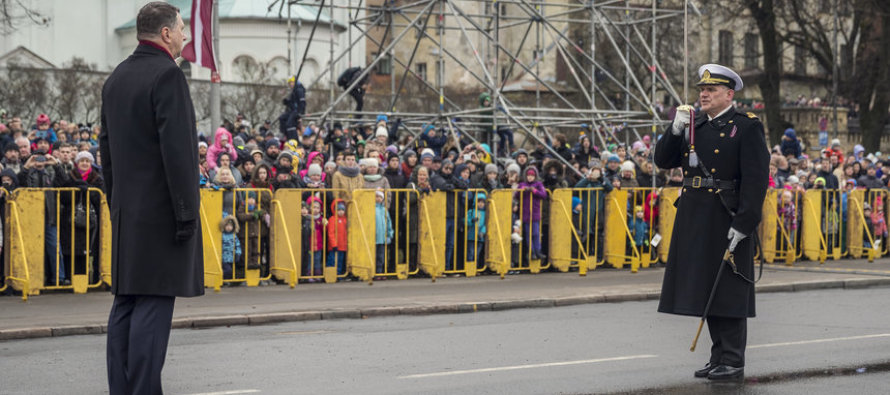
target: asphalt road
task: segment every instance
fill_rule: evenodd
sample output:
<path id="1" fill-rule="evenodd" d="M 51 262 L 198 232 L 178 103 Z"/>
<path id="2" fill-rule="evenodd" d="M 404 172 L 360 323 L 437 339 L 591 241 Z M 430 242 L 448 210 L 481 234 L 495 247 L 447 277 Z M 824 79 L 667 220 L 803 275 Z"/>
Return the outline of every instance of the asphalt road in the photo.
<path id="1" fill-rule="evenodd" d="M 758 295 L 758 318 L 750 320 L 745 384 L 714 384 L 692 377 L 692 372 L 707 361 L 709 341 L 705 330 L 695 354 L 688 351 L 698 320 L 655 313 L 656 301 L 599 304 L 467 314 L 318 321 L 262 326 L 173 331 L 164 377 L 167 394 L 523 394 L 654 393 L 835 394 L 839 393 L 886 394 L 890 373 L 890 287 L 855 290 L 829 290 Z M 104 336 L 94 335 L 1 342 L 0 347 L 0 394 L 94 394 L 105 393 Z"/>

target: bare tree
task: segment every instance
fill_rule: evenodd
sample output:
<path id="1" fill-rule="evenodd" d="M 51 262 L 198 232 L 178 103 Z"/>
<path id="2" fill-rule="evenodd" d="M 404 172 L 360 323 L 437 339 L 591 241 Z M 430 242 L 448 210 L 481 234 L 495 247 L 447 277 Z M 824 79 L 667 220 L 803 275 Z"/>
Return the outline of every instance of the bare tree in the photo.
<path id="1" fill-rule="evenodd" d="M 38 11 L 21 0 L 0 0 L 0 34 L 5 36 L 28 24 L 34 24 L 40 26 L 48 26 L 51 21 L 49 17 Z"/>

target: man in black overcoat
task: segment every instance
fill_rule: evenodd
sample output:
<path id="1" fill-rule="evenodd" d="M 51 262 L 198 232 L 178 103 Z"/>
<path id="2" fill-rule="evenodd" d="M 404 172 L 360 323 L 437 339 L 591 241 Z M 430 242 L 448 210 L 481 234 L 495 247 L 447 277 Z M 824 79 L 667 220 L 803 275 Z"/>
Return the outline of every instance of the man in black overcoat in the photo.
<path id="1" fill-rule="evenodd" d="M 754 249 L 753 235 L 759 222 L 768 182 L 769 157 L 762 124 L 752 113 L 744 114 L 736 112 L 732 104 L 735 91 L 742 89 L 743 83 L 736 73 L 723 66 L 708 64 L 699 68 L 701 112 L 694 117 L 694 133 L 689 132 L 690 106 L 680 106 L 670 131 L 664 134 L 656 145 L 655 162 L 662 169 L 682 167 L 684 179 L 681 195 L 676 203 L 678 209 L 671 241 L 658 312 L 695 316 L 702 316 L 726 249 L 733 250 L 739 274 L 728 267 L 724 269 L 707 318 L 708 327 L 713 344 L 710 359 L 704 368 L 695 372 L 695 377 L 706 377 L 713 380 L 738 379 L 744 376 L 747 318 L 755 316 L 754 277 Z"/>
<path id="2" fill-rule="evenodd" d="M 107 366 L 110 394 L 162 394 L 161 377 L 171 325 L 175 297 L 190 297 L 203 295 L 203 266 L 199 216 L 199 182 L 197 140 L 194 111 L 185 76 L 173 59 L 179 56 L 186 38 L 183 21 L 177 8 L 162 2 L 153 2 L 142 7 L 137 17 L 137 36 L 139 43 L 133 54 L 121 63 L 107 79 L 103 88 L 100 143 L 106 194 L 110 203 L 112 226 L 112 292 L 115 296 L 107 328 Z"/>

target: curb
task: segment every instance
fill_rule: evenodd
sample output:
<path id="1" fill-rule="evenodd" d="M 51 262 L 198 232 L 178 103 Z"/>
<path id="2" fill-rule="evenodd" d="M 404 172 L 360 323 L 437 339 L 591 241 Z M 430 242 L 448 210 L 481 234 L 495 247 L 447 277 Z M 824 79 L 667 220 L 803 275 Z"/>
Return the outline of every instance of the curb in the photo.
<path id="1" fill-rule="evenodd" d="M 449 304 L 440 305 L 373 307 L 358 309 L 336 309 L 317 311 L 276 312 L 270 313 L 185 317 L 172 320 L 172 329 L 207 328 L 249 325 L 253 326 L 279 323 L 341 319 L 361 319 L 402 315 L 413 316 L 470 313 L 485 311 L 501 311 L 528 308 L 544 308 L 603 303 L 617 303 L 635 301 L 658 300 L 661 291 L 657 289 L 647 289 L 633 292 L 583 295 L 565 297 Z M 890 278 L 864 278 L 858 279 L 794 282 L 759 285 L 755 288 L 757 293 L 774 293 L 832 289 L 860 289 L 874 287 L 890 287 Z M 107 332 L 107 324 L 72 325 L 49 327 L 31 327 L 0 330 L 0 341 L 30 339 L 53 337 L 102 334 Z"/>

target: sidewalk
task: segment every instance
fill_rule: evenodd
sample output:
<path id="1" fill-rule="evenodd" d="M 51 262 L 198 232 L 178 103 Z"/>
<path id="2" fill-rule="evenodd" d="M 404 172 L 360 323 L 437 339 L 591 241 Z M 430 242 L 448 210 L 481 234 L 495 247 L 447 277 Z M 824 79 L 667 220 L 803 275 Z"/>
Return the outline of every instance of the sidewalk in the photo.
<path id="1" fill-rule="evenodd" d="M 595 303 L 658 299 L 664 267 L 642 269 L 637 273 L 600 267 L 581 278 L 576 272 L 511 275 L 502 280 L 496 276 L 483 276 L 472 278 L 441 278 L 432 283 L 429 279 L 392 280 L 375 282 L 373 286 L 360 282 L 348 282 L 333 284 L 298 284 L 294 290 L 285 285 L 258 287 L 228 287 L 215 294 L 210 288 L 202 298 L 178 298 L 174 318 L 174 328 L 210 327 L 236 325 L 257 325 L 277 322 L 401 315 L 442 314 Z M 16 297 L 0 297 L 0 340 L 103 333 L 113 296 L 106 292 L 93 292 L 83 295 L 56 293 L 31 297 L 27 303 Z M 798 263 L 792 268 L 766 266 L 762 280 L 757 285 L 757 292 L 789 292 L 818 289 L 890 286 L 890 258 L 872 262 L 847 260 L 822 264 L 808 262 Z"/>

